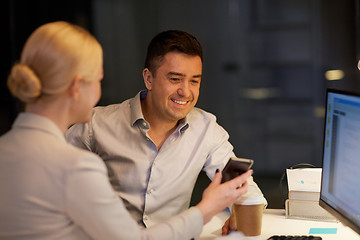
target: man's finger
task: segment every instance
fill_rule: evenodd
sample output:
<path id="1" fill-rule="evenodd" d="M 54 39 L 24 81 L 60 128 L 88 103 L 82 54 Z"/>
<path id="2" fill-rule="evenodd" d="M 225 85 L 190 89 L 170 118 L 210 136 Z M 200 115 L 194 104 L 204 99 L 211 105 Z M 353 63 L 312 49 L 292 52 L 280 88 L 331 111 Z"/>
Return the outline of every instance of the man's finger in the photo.
<path id="1" fill-rule="evenodd" d="M 223 227 L 222 228 L 222 234 L 223 236 L 228 235 L 230 231 L 229 228 L 229 224 L 230 220 L 228 219 L 225 223 Z"/>

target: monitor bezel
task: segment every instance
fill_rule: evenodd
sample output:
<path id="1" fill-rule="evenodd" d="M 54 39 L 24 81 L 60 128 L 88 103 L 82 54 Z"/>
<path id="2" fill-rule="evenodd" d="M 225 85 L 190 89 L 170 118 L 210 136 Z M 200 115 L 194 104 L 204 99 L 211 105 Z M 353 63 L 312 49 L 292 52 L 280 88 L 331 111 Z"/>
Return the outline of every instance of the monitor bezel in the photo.
<path id="1" fill-rule="evenodd" d="M 323 186 L 321 184 L 321 188 L 320 193 L 319 205 L 339 220 L 345 225 L 350 227 L 352 229 L 359 234 L 360 234 L 360 226 L 359 226 L 340 211 L 334 208 L 329 204 L 327 203 L 322 190 Z M 322 159 L 322 167 L 324 164 L 324 159 L 326 128 L 326 116 L 328 109 L 328 97 L 329 93 L 342 94 L 344 95 L 360 97 L 360 93 L 347 91 L 343 90 L 328 88 L 327 87 L 326 94 L 325 112 L 324 121 L 323 144 Z M 322 183 L 323 182 L 324 174 L 322 174 L 322 177 L 321 182 Z"/>

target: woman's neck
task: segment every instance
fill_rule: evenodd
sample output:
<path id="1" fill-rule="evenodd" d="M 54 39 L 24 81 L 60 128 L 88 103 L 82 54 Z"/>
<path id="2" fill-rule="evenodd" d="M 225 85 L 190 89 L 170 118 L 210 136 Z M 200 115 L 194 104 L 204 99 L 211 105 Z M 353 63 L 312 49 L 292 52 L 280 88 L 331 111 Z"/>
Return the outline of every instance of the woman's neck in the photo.
<path id="1" fill-rule="evenodd" d="M 64 101 L 59 98 L 59 100 L 55 100 L 50 102 L 46 102 L 46 103 L 40 100 L 34 103 L 30 103 L 26 104 L 25 108 L 25 112 L 33 113 L 48 118 L 56 124 L 60 129 L 63 133 L 65 133 L 69 126 L 72 124 L 68 106 L 65 101 Z"/>

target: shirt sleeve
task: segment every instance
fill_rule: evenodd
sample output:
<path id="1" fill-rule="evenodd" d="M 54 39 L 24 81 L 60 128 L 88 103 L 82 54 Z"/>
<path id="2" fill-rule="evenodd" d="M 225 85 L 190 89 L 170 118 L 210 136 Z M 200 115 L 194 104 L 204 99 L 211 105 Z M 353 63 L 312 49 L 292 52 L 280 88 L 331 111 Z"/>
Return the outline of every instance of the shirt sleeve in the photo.
<path id="1" fill-rule="evenodd" d="M 223 169 L 231 157 L 235 156 L 233 151 L 233 147 L 228 140 L 229 136 L 227 132 L 219 125 L 215 122 L 213 126 L 209 129 L 212 133 L 210 136 L 211 143 L 209 144 L 210 148 L 209 155 L 204 169 L 211 180 L 213 179 L 216 168 Z M 260 189 L 251 176 L 248 180 L 248 194 L 252 194 L 263 195 Z M 267 204 L 266 200 L 264 197 L 265 207 Z M 244 196 L 246 199 L 246 194 Z M 231 210 L 231 207 L 228 208 Z"/>
<path id="2" fill-rule="evenodd" d="M 87 123 L 85 124 L 76 124 L 70 127 L 65 134 L 65 136 L 66 140 L 74 146 L 87 150 L 91 150 L 90 131 L 89 124 Z"/>
<path id="3" fill-rule="evenodd" d="M 229 136 L 227 132 L 219 125 L 218 125 L 214 119 L 208 130 L 209 131 L 209 135 L 207 138 L 209 142 L 208 145 L 208 150 L 209 154 L 208 154 L 206 162 L 204 166 L 204 170 L 209 178 L 213 179 L 216 170 L 218 167 L 221 171 L 224 168 L 230 157 L 235 156 L 233 152 L 233 147 L 228 140 Z"/>
<path id="4" fill-rule="evenodd" d="M 248 182 L 248 190 L 246 194 L 241 197 L 245 198 L 252 195 L 261 195 L 263 199 L 264 204 L 264 208 L 266 208 L 268 204 L 268 203 L 262 192 L 256 183 L 253 179 L 253 177 L 251 177 L 247 180 Z"/>
<path id="5" fill-rule="evenodd" d="M 194 207 L 166 221 L 148 229 L 140 229 L 137 224 L 131 217 L 120 198 L 116 194 L 113 190 L 108 180 L 106 168 L 103 162 L 95 156 L 89 155 L 76 163 L 74 168 L 70 170 L 65 179 L 65 198 L 67 215 L 77 224 L 83 228 L 86 233 L 94 239 L 185 239 L 196 238 L 201 234 L 203 222 L 202 216 L 199 210 Z"/>

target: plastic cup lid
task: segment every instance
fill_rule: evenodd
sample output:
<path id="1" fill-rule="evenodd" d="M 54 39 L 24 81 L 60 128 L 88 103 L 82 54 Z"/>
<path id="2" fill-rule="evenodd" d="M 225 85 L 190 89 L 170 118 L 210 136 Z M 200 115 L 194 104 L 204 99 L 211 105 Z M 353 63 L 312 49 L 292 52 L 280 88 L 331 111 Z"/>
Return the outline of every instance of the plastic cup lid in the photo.
<path id="1" fill-rule="evenodd" d="M 262 204 L 266 205 L 267 203 L 267 202 L 263 195 L 259 193 L 249 192 L 248 192 L 242 196 L 239 200 L 235 202 L 235 204 L 248 205 L 257 205 Z"/>

